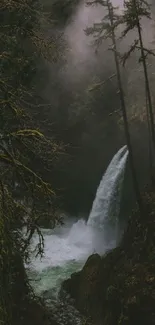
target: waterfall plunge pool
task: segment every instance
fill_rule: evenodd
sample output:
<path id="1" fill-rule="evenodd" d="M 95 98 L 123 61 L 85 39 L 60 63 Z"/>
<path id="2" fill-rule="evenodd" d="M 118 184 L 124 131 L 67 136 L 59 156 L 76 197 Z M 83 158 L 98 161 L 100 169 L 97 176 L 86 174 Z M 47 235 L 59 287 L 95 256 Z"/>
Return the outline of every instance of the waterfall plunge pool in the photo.
<path id="1" fill-rule="evenodd" d="M 44 237 L 45 244 L 44 251 L 44 255 L 40 260 L 40 257 L 35 258 L 33 251 L 38 241 L 37 235 L 34 235 L 32 243 L 31 263 L 27 267 L 27 271 L 31 281 L 36 293 L 40 295 L 45 294 L 49 297 L 51 294 L 51 298 L 56 297 L 59 291 L 62 281 L 70 277 L 72 273 L 76 272 L 82 268 L 88 256 L 94 253 L 104 254 L 108 249 L 112 249 L 116 245 L 115 240 L 111 241 L 107 247 L 104 241 L 103 234 L 101 229 L 94 228 L 90 226 L 82 219 L 81 219 L 76 222 L 70 222 L 70 220 L 60 227 L 58 227 L 53 230 L 45 229 L 41 229 Z"/>
<path id="2" fill-rule="evenodd" d="M 32 251 L 31 256 L 31 263 L 25 266 L 31 283 L 36 293 L 37 294 L 44 297 L 46 301 L 55 306 L 58 323 L 65 325 L 65 320 L 69 323 L 69 314 L 70 316 L 70 323 L 81 324 L 81 320 L 80 315 L 77 315 L 77 322 L 75 322 L 75 315 L 78 311 L 68 309 L 68 305 L 63 302 L 62 313 L 60 313 L 60 302 L 58 296 L 62 281 L 70 277 L 71 274 L 81 269 L 89 255 L 96 252 L 102 255 L 109 250 L 115 247 L 117 242 L 119 223 L 119 215 L 122 189 L 123 187 L 124 174 L 128 153 L 127 147 L 123 146 L 114 156 L 100 182 L 87 223 L 82 219 L 76 221 L 67 220 L 63 226 L 57 226 L 54 230 L 46 229 L 42 229 L 45 245 L 43 258 L 35 258 L 33 251 L 38 241 L 37 235 L 34 235 L 31 247 Z"/>

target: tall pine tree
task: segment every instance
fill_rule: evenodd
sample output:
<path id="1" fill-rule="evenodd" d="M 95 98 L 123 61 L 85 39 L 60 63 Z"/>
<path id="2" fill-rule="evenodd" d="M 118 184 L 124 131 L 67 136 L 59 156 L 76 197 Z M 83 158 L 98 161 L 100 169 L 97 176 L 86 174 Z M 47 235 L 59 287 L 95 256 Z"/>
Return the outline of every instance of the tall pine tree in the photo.
<path id="1" fill-rule="evenodd" d="M 124 54 L 123 59 L 123 65 L 131 54 L 133 52 L 138 49 L 140 52 L 140 57 L 139 61 L 142 63 L 143 67 L 144 77 L 145 81 L 146 97 L 147 104 L 146 107 L 148 123 L 150 141 L 149 145 L 150 159 L 151 173 L 151 177 L 153 177 L 153 156 L 152 151 L 155 155 L 155 136 L 154 119 L 153 106 L 152 102 L 150 86 L 147 65 L 147 54 L 155 55 L 152 51 L 145 48 L 143 40 L 142 31 L 141 19 L 146 18 L 151 19 L 151 15 L 149 6 L 146 0 L 124 0 L 124 8 L 123 23 L 125 23 L 125 27 L 121 37 L 125 37 L 129 32 L 133 30 L 137 30 L 137 37 L 133 44 L 130 47 L 127 53 Z"/>
<path id="2" fill-rule="evenodd" d="M 140 212 L 142 212 L 142 210 L 141 205 L 142 205 L 140 193 L 138 183 L 135 167 L 132 147 L 130 134 L 129 129 L 129 125 L 128 121 L 124 94 L 122 81 L 121 77 L 121 73 L 119 59 L 119 54 L 117 49 L 117 45 L 115 31 L 117 27 L 120 23 L 120 19 L 119 15 L 115 12 L 117 8 L 113 6 L 110 0 L 103 1 L 101 0 L 96 0 L 87 4 L 100 4 L 106 9 L 107 13 L 104 17 L 100 23 L 94 25 L 92 28 L 88 28 L 86 31 L 87 34 L 94 34 L 97 46 L 98 45 L 100 45 L 104 40 L 109 39 L 111 40 L 111 44 L 110 48 L 113 52 L 115 63 L 116 71 L 116 75 L 118 84 L 120 100 L 122 113 L 123 117 L 126 139 L 129 152 L 129 156 L 131 169 L 132 173 L 134 189 L 135 191 L 136 197 Z"/>

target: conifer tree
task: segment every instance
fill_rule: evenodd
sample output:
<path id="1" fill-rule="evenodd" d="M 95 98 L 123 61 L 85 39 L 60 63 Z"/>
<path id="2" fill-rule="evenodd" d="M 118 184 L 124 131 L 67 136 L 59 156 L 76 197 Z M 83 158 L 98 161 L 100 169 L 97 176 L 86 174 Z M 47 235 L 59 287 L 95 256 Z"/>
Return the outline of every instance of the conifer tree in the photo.
<path id="1" fill-rule="evenodd" d="M 42 55 L 48 57 L 50 50 L 50 40 L 45 40 L 41 32 L 40 23 L 44 16 L 39 5 L 39 1 L 29 0 L 10 1 L 4 0 L 0 0 L 0 70 L 1 74 L 0 79 L 0 279 L 0 324 L 10 325 L 15 324 L 21 324 L 20 318 L 24 302 L 23 302 L 25 291 L 30 288 L 29 283 L 25 283 L 25 279 L 20 277 L 18 263 L 23 265 L 29 256 L 29 246 L 31 239 L 35 232 L 38 234 L 38 243 L 36 249 L 37 254 L 43 254 L 44 242 L 40 227 L 40 218 L 50 218 L 54 227 L 58 219 L 52 211 L 53 202 L 55 197 L 54 191 L 51 185 L 42 176 L 36 169 L 32 168 L 32 162 L 36 157 L 42 161 L 42 168 L 45 168 L 45 159 L 49 169 L 58 156 L 58 152 L 60 148 L 56 141 L 45 137 L 43 133 L 36 127 L 31 112 L 24 103 L 26 98 L 33 97 L 35 92 L 31 89 L 35 87 L 32 81 L 36 70 L 35 62 Z M 21 297 L 18 293 L 17 278 L 23 286 L 21 290 Z M 27 231 L 26 237 L 23 234 L 22 229 L 24 226 Z"/>
<path id="2" fill-rule="evenodd" d="M 129 51 L 123 55 L 122 59 L 124 65 L 131 54 L 133 52 L 138 49 L 140 52 L 140 57 L 139 62 L 141 62 L 143 66 L 144 76 L 145 80 L 146 98 L 147 103 L 148 107 L 146 107 L 148 123 L 149 135 L 150 140 L 151 144 L 149 144 L 150 167 L 152 169 L 153 167 L 153 155 L 152 150 L 155 155 L 155 136 L 154 119 L 153 106 L 152 102 L 150 86 L 147 65 L 147 58 L 148 54 L 151 55 L 155 55 L 152 51 L 144 47 L 142 32 L 142 28 L 141 21 L 142 18 L 146 18 L 151 19 L 151 15 L 149 5 L 146 0 L 124 0 L 124 8 L 123 23 L 125 23 L 125 28 L 122 34 L 122 37 L 125 37 L 129 32 L 133 30 L 137 30 L 137 37 L 134 42 L 130 47 Z M 153 177 L 153 169 L 151 171 L 151 177 Z M 153 151 L 152 149 L 153 145 Z"/>
<path id="3" fill-rule="evenodd" d="M 104 40 L 109 39 L 111 40 L 111 47 L 108 49 L 112 50 L 114 56 L 116 71 L 116 75 L 118 84 L 120 100 L 122 113 L 123 117 L 126 139 L 129 152 L 129 157 L 132 174 L 135 193 L 140 212 L 142 212 L 141 205 L 141 198 L 138 183 L 135 167 L 132 147 L 128 121 L 126 108 L 125 99 L 121 77 L 121 73 L 119 59 L 119 54 L 117 48 L 116 38 L 115 31 L 117 27 L 120 23 L 120 17 L 115 11 L 119 8 L 113 7 L 113 6 L 110 0 L 96 0 L 87 4 L 100 4 L 107 10 L 107 14 L 104 17 L 100 23 L 94 24 L 94 26 L 90 28 L 87 28 L 86 32 L 89 36 L 89 34 L 93 34 L 95 38 L 95 44 L 100 45 Z"/>

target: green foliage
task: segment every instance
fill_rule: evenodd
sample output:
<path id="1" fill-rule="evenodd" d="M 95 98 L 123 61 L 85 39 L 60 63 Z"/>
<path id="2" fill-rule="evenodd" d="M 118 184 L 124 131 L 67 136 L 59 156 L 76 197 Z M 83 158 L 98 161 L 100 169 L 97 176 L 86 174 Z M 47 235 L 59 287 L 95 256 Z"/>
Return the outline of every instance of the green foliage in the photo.
<path id="1" fill-rule="evenodd" d="M 1 279 L 0 290 L 0 324 L 10 325 L 13 321 L 13 313 L 15 301 L 14 286 L 16 292 L 16 267 L 19 262 L 16 263 L 16 257 L 19 255 L 23 262 L 29 259 L 29 245 L 34 233 L 38 232 L 38 244 L 36 248 L 36 254 L 43 254 L 44 240 L 39 228 L 39 220 L 44 216 L 50 219 L 53 227 L 58 221 L 58 217 L 54 214 L 53 207 L 53 203 L 55 199 L 55 192 L 50 184 L 45 180 L 43 180 L 41 173 L 34 169 L 32 162 L 37 156 L 42 162 L 42 169 L 46 166 L 50 167 L 58 158 L 62 147 L 54 139 L 46 138 L 40 130 L 35 128 L 31 110 L 24 102 L 29 98 L 35 96 L 34 85 L 34 76 L 36 72 L 36 64 L 41 56 L 48 58 L 52 58 L 51 50 L 53 46 L 50 39 L 45 39 L 41 32 L 40 25 L 45 18 L 41 11 L 41 7 L 38 1 L 31 0 L 9 1 L 2 0 L 0 4 L 0 69 L 1 73 L 0 82 L 0 245 L 1 249 L 0 254 L 0 275 Z M 27 231 L 26 237 L 23 236 L 22 229 L 24 226 Z"/>
<path id="2" fill-rule="evenodd" d="M 80 1 L 78 0 L 66 0 L 62 1 L 60 0 L 56 0 L 48 1 L 50 0 L 45 0 L 44 3 L 45 8 L 51 11 L 52 20 L 55 20 L 56 23 L 60 25 L 62 24 L 66 24 L 70 18 L 73 13 L 74 13 L 75 9 Z"/>

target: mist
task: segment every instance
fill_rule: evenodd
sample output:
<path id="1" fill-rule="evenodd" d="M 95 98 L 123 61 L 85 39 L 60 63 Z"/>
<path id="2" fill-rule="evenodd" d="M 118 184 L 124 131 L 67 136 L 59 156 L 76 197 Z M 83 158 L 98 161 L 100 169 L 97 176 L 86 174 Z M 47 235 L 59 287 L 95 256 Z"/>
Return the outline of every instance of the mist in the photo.
<path id="1" fill-rule="evenodd" d="M 111 79 L 96 91 L 88 91 L 94 85 L 108 79 L 111 75 L 115 74 L 115 67 L 113 53 L 108 51 L 109 41 L 104 41 L 96 54 L 93 42 L 93 36 L 86 36 L 85 29 L 92 26 L 95 22 L 99 22 L 105 16 L 105 9 L 101 6 L 87 6 L 85 1 L 80 1 L 75 8 L 74 12 L 66 23 L 61 29 L 63 40 L 65 45 L 62 50 L 62 55 L 63 59 L 57 63 L 47 63 L 46 82 L 42 90 L 44 96 L 51 105 L 49 114 L 58 135 L 66 143 L 70 145 L 71 162 L 66 169 L 58 183 L 59 187 L 67 189 L 66 195 L 68 204 L 72 206 L 74 212 L 75 206 L 78 211 L 84 206 L 86 206 L 87 213 L 91 206 L 99 180 L 112 156 L 125 142 L 122 119 L 120 113 L 114 113 L 120 111 L 120 104 L 116 78 Z M 132 54 L 125 67 L 121 67 L 122 77 L 127 106 L 133 144 L 137 165 L 138 167 L 139 161 L 144 161 L 138 171 L 140 181 L 146 180 L 148 167 L 148 157 L 142 157 L 145 149 L 147 152 L 148 140 L 148 133 L 147 126 L 145 122 L 145 86 L 143 74 L 143 68 L 139 61 L 140 53 L 137 51 Z M 154 35 L 153 22 L 145 19 L 142 20 L 143 29 L 143 34 L 144 46 L 150 48 L 154 47 L 153 43 Z M 132 31 L 123 41 L 117 43 L 120 53 L 126 52 L 137 35 L 136 31 Z M 149 57 L 148 62 L 148 66 L 150 81 L 153 86 L 154 80 L 154 57 Z M 123 1 L 117 1 L 113 1 L 114 6 L 119 6 L 121 14 Z M 117 37 L 121 34 L 122 29 L 119 28 Z M 81 214 L 86 212 L 81 210 Z"/>
<path id="2" fill-rule="evenodd" d="M 68 81 L 74 83 L 79 81 L 79 80 L 84 82 L 91 73 L 91 71 L 98 68 L 104 70 L 105 68 L 111 70 L 111 64 L 114 67 L 112 56 L 108 50 L 108 41 L 104 41 L 103 45 L 100 47 L 98 55 L 95 54 L 95 50 L 93 44 L 93 36 L 87 36 L 85 33 L 86 28 L 91 26 L 95 23 L 100 22 L 106 13 L 105 9 L 101 5 L 89 6 L 86 5 L 86 1 L 81 1 L 78 6 L 76 12 L 72 18 L 70 24 L 66 27 L 64 32 L 65 36 L 68 46 L 69 50 L 67 50 L 67 64 L 66 73 L 68 77 Z M 153 48 L 152 41 L 154 37 L 154 30 L 152 22 L 144 18 L 142 22 L 143 30 L 143 36 L 144 46 L 149 48 Z M 128 34 L 126 39 L 119 43 L 120 50 L 122 53 L 128 50 L 129 47 L 138 34 L 134 31 L 133 31 Z M 120 8 L 117 11 L 121 14 L 123 7 L 123 1 L 113 0 L 113 5 Z M 123 27 L 120 27 L 118 36 L 120 35 Z"/>

